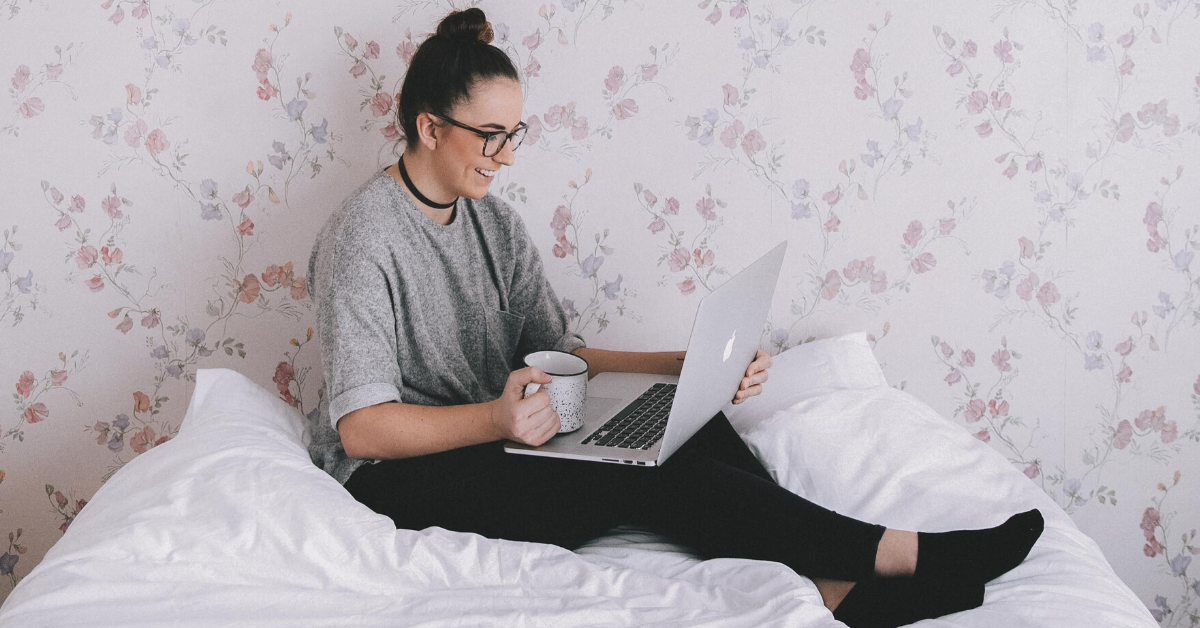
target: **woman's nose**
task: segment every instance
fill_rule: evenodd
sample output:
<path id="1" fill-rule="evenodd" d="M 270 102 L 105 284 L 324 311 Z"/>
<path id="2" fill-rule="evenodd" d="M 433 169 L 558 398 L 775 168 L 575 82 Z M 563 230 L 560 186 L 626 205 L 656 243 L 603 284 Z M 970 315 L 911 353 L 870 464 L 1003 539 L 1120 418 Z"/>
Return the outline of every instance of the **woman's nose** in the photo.
<path id="1" fill-rule="evenodd" d="M 496 155 L 492 157 L 493 160 L 503 165 L 510 166 L 515 162 L 515 157 L 511 141 L 508 141 Z"/>

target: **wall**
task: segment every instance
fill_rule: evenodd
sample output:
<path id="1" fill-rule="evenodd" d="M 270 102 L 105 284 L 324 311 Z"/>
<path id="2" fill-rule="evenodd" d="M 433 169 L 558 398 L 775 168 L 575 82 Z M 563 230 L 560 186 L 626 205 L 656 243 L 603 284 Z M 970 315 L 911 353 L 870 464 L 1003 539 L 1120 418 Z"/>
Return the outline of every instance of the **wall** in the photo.
<path id="1" fill-rule="evenodd" d="M 1197 136 L 1200 131 L 1200 3 L 1009 0 L 994 3 L 922 2 L 560 0 L 552 3 L 483 1 L 503 46 L 524 70 L 529 139 L 492 188 L 523 216 L 575 327 L 597 348 L 682 349 L 698 299 L 784 237 L 791 243 L 763 345 L 775 352 L 812 338 L 866 329 L 889 378 L 1000 451 L 1067 510 L 1164 624 L 1181 625 L 1200 607 L 1194 555 L 1200 484 L 1200 329 Z M 101 484 L 128 461 L 176 434 L 198 368 L 234 367 L 309 412 L 321 383 L 305 269 L 314 234 L 337 203 L 374 171 L 390 163 L 395 93 L 415 46 L 451 5 L 450 0 L 403 0 L 370 8 L 304 0 L 270 2 L 106 0 L 88 3 L 0 0 L 0 65 L 9 95 L 0 112 L 0 380 L 13 397 L 0 416 L 0 551 L 0 576 L 7 591 L 34 567 Z"/>

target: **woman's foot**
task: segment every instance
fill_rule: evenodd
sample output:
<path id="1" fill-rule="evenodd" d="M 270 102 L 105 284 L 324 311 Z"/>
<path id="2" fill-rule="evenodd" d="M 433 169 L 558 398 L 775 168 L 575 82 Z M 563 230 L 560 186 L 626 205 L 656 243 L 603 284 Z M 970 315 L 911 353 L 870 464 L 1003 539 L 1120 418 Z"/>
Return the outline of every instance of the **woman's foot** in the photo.
<path id="1" fill-rule="evenodd" d="M 914 578 L 926 581 L 934 580 L 944 582 L 964 581 L 982 584 L 994 579 L 1014 568 L 1024 560 L 1044 529 L 1044 520 L 1040 512 L 1035 509 L 1012 516 L 1000 526 L 979 530 L 965 530 L 936 533 L 918 532 L 917 555 Z"/>
<path id="2" fill-rule="evenodd" d="M 854 584 L 850 590 L 832 610 L 834 618 L 844 623 L 851 628 L 892 628 L 913 623 L 923 619 L 939 617 L 979 607 L 983 603 L 984 584 L 977 582 L 946 580 L 928 581 L 911 578 L 878 578 Z"/>

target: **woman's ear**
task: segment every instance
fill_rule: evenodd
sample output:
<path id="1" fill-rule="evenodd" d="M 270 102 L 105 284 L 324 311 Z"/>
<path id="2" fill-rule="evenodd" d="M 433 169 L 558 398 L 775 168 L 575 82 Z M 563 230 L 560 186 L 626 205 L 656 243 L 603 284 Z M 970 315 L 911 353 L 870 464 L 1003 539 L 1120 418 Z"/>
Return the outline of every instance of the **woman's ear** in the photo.
<path id="1" fill-rule="evenodd" d="M 427 112 L 423 112 L 417 115 L 415 120 L 419 143 L 429 150 L 433 150 L 437 148 L 438 136 L 441 129 L 437 123 L 436 118 Z"/>

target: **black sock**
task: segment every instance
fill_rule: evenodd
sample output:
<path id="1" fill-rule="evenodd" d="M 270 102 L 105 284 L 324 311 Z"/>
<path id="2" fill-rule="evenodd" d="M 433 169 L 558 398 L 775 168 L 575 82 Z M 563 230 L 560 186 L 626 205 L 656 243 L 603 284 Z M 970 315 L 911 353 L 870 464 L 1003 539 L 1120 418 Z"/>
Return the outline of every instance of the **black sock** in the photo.
<path id="1" fill-rule="evenodd" d="M 952 531 L 940 533 L 918 533 L 918 556 L 915 577 L 919 579 L 947 581 L 963 580 L 985 583 L 1011 570 L 1023 561 L 1043 531 L 1044 521 L 1040 512 L 1035 509 L 1011 517 L 1003 524 L 989 529 Z"/>
<path id="2" fill-rule="evenodd" d="M 892 628 L 979 607 L 983 603 L 984 584 L 976 582 L 939 580 L 928 581 L 911 578 L 879 578 L 857 583 L 832 613 L 834 617 L 851 628 Z"/>

